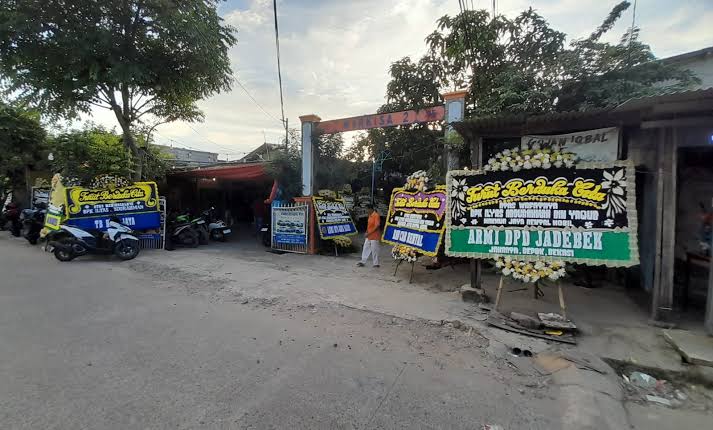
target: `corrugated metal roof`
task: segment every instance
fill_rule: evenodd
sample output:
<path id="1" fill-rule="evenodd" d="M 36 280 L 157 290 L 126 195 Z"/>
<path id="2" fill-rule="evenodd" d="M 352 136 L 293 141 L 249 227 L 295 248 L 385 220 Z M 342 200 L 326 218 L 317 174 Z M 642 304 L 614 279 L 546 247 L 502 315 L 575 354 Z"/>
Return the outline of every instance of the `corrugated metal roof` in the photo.
<path id="1" fill-rule="evenodd" d="M 642 120 L 656 118 L 660 113 L 652 112 L 651 108 L 669 103 L 678 103 L 708 101 L 713 102 L 713 88 L 706 88 L 697 90 L 673 91 L 656 95 L 633 98 L 617 106 L 581 111 L 555 112 L 537 115 L 507 115 L 472 118 L 452 125 L 456 130 L 464 136 L 511 135 L 557 131 L 587 127 L 597 128 L 601 127 L 639 124 Z M 679 115 L 693 114 L 708 106 L 708 102 L 693 104 L 689 107 L 681 106 Z"/>
<path id="2" fill-rule="evenodd" d="M 713 99 L 713 88 L 702 88 L 704 89 L 664 92 L 657 95 L 633 98 L 621 104 L 614 109 L 615 112 L 622 112 L 635 110 L 639 110 L 651 107 L 657 104 L 666 103 L 691 101 L 705 99 Z"/>

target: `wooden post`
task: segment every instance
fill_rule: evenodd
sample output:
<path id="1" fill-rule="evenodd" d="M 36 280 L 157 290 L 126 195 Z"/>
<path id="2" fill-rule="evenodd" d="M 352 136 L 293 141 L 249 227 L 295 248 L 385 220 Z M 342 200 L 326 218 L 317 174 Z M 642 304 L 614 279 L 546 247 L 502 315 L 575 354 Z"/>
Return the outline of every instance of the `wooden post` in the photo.
<path id="1" fill-rule="evenodd" d="M 708 286 L 706 308 L 704 323 L 704 329 L 708 335 L 713 336 L 713 257 L 708 265 L 710 265 L 708 282 Z"/>
<path id="2" fill-rule="evenodd" d="M 481 288 L 481 268 L 480 261 L 475 259 L 470 259 L 470 280 L 471 288 Z"/>
<path id="3" fill-rule="evenodd" d="M 499 304 L 500 302 L 503 285 L 503 281 L 504 277 L 501 275 L 500 277 L 499 284 L 496 295 L 496 299 L 494 307 L 494 311 L 498 311 Z"/>
<path id="4" fill-rule="evenodd" d="M 483 138 L 477 136 L 472 138 L 470 145 L 471 167 L 474 169 L 481 169 L 483 162 Z M 481 261 L 477 259 L 470 259 L 470 283 L 471 288 L 481 288 L 482 284 L 482 268 Z"/>
<path id="5" fill-rule="evenodd" d="M 412 283 L 413 273 L 415 265 L 415 262 L 412 262 L 411 265 L 411 269 L 410 273 L 409 284 L 411 284 Z"/>
<path id="6" fill-rule="evenodd" d="M 403 260 L 399 259 L 397 262 L 394 272 L 393 276 L 395 276 L 397 273 L 399 267 Z"/>
<path id="7" fill-rule="evenodd" d="M 558 282 L 558 291 L 559 301 L 561 312 L 562 317 L 566 320 L 567 320 L 566 306 L 565 304 L 562 287 L 561 282 Z"/>
<path id="8" fill-rule="evenodd" d="M 673 308 L 676 210 L 677 212 L 677 169 L 678 131 L 674 129 L 659 129 L 659 136 L 657 176 L 657 213 L 656 256 L 653 288 L 652 293 L 652 320 L 664 320 Z"/>

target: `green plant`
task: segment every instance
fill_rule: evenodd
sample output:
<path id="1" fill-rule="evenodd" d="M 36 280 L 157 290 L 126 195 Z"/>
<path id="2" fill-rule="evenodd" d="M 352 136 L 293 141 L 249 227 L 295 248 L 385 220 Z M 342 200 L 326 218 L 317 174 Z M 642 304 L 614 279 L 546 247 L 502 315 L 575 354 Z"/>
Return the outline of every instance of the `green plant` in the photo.
<path id="1" fill-rule="evenodd" d="M 131 154 L 134 179 L 142 178 L 143 156 L 134 134 L 134 127 L 152 117 L 154 121 L 168 122 L 177 120 L 194 121 L 202 119 L 202 114 L 197 105 L 197 101 L 230 89 L 232 81 L 228 51 L 236 42 L 233 28 L 225 24 L 217 11 L 219 0 L 70 0 L 4 0 L 0 5 L 0 69 L 6 93 L 42 110 L 44 114 L 71 117 L 95 107 L 107 109 L 114 114 L 121 130 L 123 144 Z"/>

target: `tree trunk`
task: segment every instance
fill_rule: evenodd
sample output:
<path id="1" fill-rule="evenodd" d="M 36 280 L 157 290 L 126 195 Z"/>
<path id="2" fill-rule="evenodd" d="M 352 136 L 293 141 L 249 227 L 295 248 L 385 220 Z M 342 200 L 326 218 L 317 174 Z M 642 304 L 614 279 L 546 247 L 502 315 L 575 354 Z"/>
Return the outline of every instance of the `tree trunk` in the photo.
<path id="1" fill-rule="evenodd" d="M 139 181 L 142 179 L 143 159 L 140 148 L 137 146 L 135 138 L 131 130 L 131 125 L 122 114 L 121 109 L 116 105 L 113 110 L 121 127 L 124 146 L 131 152 L 131 157 L 134 164 L 134 171 L 132 176 L 132 180 Z"/>

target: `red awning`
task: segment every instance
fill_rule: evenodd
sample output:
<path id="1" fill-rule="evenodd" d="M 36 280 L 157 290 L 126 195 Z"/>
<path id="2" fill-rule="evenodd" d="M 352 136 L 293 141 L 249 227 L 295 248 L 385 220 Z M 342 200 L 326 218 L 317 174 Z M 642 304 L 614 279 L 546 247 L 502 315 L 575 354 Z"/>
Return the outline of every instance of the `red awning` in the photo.
<path id="1" fill-rule="evenodd" d="M 220 166 L 203 167 L 190 170 L 169 173 L 170 176 L 204 178 L 213 178 L 226 180 L 245 181 L 268 181 L 270 179 L 265 170 L 265 163 L 252 163 L 250 164 L 239 164 Z"/>

